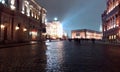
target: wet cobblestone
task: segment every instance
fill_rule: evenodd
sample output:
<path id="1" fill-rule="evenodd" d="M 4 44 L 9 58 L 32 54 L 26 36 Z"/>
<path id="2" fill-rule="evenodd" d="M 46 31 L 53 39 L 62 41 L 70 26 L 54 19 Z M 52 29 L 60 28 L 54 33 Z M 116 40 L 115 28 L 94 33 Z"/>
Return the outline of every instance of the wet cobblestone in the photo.
<path id="1" fill-rule="evenodd" d="M 18 47 L 4 48 L 0 49 L 0 72 L 120 72 L 120 68 L 119 70 L 120 64 L 120 48 L 119 46 L 100 44 L 94 44 L 86 42 L 80 44 L 75 42 L 63 41 L 54 41 L 52 42 L 46 42 L 46 45 L 44 44 L 26 45 Z"/>

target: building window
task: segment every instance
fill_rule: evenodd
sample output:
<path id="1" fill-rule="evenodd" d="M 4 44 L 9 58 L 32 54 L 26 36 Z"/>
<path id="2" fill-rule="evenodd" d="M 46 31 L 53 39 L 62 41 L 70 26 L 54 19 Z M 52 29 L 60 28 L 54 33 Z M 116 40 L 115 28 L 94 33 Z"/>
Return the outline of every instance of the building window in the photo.
<path id="1" fill-rule="evenodd" d="M 80 33 L 76 33 L 76 36 L 80 36 Z"/>
<path id="2" fill-rule="evenodd" d="M 16 6 L 17 10 L 19 10 L 19 6 L 20 2 L 19 0 L 15 1 L 17 2 Z"/>
<path id="3" fill-rule="evenodd" d="M 112 39 L 114 39 L 114 35 L 112 35 Z"/>
<path id="4" fill-rule="evenodd" d="M 116 39 L 116 35 L 114 35 L 114 39 Z"/>

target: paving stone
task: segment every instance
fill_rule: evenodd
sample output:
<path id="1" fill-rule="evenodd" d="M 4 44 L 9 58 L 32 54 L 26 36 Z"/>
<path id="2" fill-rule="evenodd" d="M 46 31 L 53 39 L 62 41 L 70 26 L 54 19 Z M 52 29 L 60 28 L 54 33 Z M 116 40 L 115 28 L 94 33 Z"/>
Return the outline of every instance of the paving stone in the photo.
<path id="1" fill-rule="evenodd" d="M 93 44 L 89 42 L 84 42 L 80 44 L 72 41 L 71 42 L 67 41 L 56 41 L 54 42 L 48 42 L 47 45 L 43 44 L 26 45 L 22 46 L 18 46 L 5 48 L 1 48 L 0 51 L 0 72 L 120 72 L 120 68 L 119 70 L 120 64 L 120 48 L 117 44 L 117 46 L 113 45 L 98 43 Z"/>

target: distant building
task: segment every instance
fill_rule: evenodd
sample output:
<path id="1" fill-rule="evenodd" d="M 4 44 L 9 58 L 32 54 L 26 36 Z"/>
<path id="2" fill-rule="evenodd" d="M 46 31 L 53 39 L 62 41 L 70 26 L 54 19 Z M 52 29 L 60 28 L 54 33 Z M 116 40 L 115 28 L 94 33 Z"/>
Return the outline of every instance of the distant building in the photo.
<path id="1" fill-rule="evenodd" d="M 34 40 L 41 40 L 43 36 L 42 33 L 45 32 L 45 24 L 46 14 L 46 10 L 39 5 L 34 1 L 36 0 L 0 0 L 0 42 L 22 42 Z"/>
<path id="2" fill-rule="evenodd" d="M 79 38 L 82 39 L 80 38 L 85 39 L 102 39 L 102 32 L 94 31 L 95 30 L 84 29 L 80 29 L 78 30 L 72 30 L 72 34 L 71 32 L 72 36 L 72 38 Z"/>
<path id="3" fill-rule="evenodd" d="M 55 21 L 57 20 L 50 22 L 47 23 L 46 27 L 47 33 L 46 31 L 47 35 L 47 38 L 55 39 L 60 38 L 62 38 L 64 33 L 63 30 L 63 29 L 62 25 L 60 21 Z"/>
<path id="4" fill-rule="evenodd" d="M 107 8 L 106 9 L 102 15 L 102 20 L 103 34 L 103 39 L 109 41 L 120 41 L 120 0 L 107 0 L 107 4 L 106 2 L 107 6 Z"/>

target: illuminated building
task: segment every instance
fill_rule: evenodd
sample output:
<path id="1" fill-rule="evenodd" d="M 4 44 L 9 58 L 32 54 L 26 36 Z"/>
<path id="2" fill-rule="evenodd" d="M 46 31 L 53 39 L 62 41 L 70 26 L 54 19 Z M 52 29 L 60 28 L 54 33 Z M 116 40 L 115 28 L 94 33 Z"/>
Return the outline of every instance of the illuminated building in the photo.
<path id="1" fill-rule="evenodd" d="M 62 38 L 63 36 L 63 28 L 61 23 L 59 22 L 61 21 L 51 21 L 53 22 L 48 22 L 46 28 L 47 32 L 47 36 L 48 36 L 53 39 Z"/>
<path id="2" fill-rule="evenodd" d="M 102 20 L 103 34 L 103 39 L 107 41 L 120 41 L 120 0 L 107 0 L 107 5 L 106 9 L 102 15 Z"/>
<path id="3" fill-rule="evenodd" d="M 95 31 L 93 30 L 83 29 L 79 29 L 81 30 L 72 30 L 71 35 L 72 33 L 72 38 L 75 39 L 73 38 L 77 38 L 82 39 L 80 38 L 85 39 L 102 39 L 102 32 Z"/>
<path id="4" fill-rule="evenodd" d="M 22 42 L 34 40 L 41 40 L 42 38 L 42 31 L 46 32 L 45 31 L 45 24 L 46 14 L 46 10 L 40 6 L 34 1 L 36 0 L 0 0 L 0 42 Z"/>

